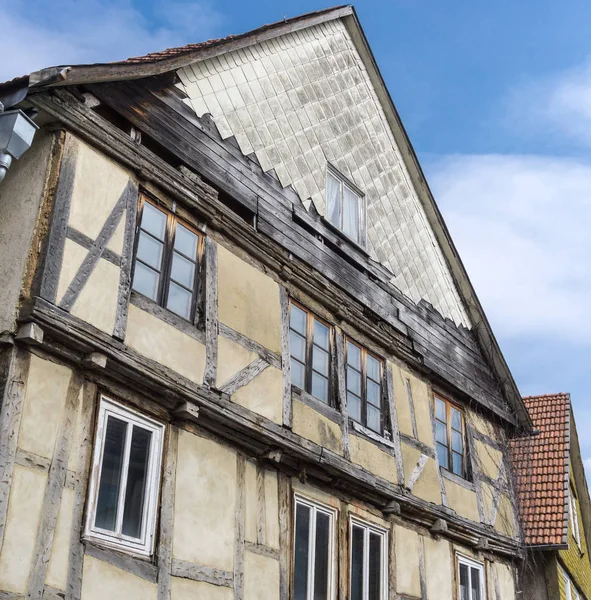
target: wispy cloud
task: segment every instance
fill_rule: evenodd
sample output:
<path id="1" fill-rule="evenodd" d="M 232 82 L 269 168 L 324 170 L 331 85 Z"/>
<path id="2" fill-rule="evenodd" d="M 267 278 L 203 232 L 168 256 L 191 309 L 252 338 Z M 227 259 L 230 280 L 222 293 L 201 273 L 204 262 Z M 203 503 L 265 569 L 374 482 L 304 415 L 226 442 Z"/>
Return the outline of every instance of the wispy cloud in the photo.
<path id="1" fill-rule="evenodd" d="M 217 35 L 224 18 L 206 1 L 175 1 L 157 0 L 151 5 L 145 5 L 141 11 L 129 0 L 56 0 L 52 2 L 15 0 L 17 1 L 0 3 L 0 37 L 3 46 L 4 60 L 0 62 L 0 82 L 49 66 L 93 62 L 107 62 L 187 43 L 201 41 Z"/>

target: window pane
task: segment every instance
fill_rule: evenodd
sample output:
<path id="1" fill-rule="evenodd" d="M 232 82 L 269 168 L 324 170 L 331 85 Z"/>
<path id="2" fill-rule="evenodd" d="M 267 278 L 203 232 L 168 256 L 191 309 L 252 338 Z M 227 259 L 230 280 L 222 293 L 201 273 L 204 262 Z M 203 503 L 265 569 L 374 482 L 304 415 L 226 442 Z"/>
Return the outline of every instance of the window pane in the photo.
<path id="1" fill-rule="evenodd" d="M 140 427 L 134 425 L 132 436 L 129 459 L 129 465 L 123 518 L 122 533 L 129 536 L 137 538 L 141 537 L 145 492 L 152 433 Z"/>
<path id="2" fill-rule="evenodd" d="M 321 349 L 314 345 L 313 350 L 313 369 L 321 374 L 328 375 L 329 369 L 329 354 L 325 351 Z"/>
<path id="3" fill-rule="evenodd" d="M 437 398 L 436 399 L 435 403 L 436 407 L 436 418 L 440 420 L 445 423 L 447 422 L 446 413 L 446 404 L 441 400 Z"/>
<path id="4" fill-rule="evenodd" d="M 359 203 L 360 199 L 358 195 L 346 186 L 343 186 L 343 232 L 357 242 L 359 238 Z"/>
<path id="5" fill-rule="evenodd" d="M 356 368 L 359 372 L 361 369 L 361 352 L 359 348 L 348 341 L 347 346 L 347 363 Z"/>
<path id="6" fill-rule="evenodd" d="M 453 472 L 458 475 L 463 476 L 463 456 L 452 451 L 452 459 L 453 463 L 452 468 Z"/>
<path id="7" fill-rule="evenodd" d="M 296 333 L 292 330 L 290 330 L 290 355 L 296 358 L 303 363 L 307 362 L 306 361 L 306 342 L 305 338 Z"/>
<path id="8" fill-rule="evenodd" d="M 369 552 L 369 591 L 368 600 L 382 600 L 382 544 L 383 537 L 374 533 L 370 533 Z"/>
<path id="9" fill-rule="evenodd" d="M 451 420 L 452 428 L 457 430 L 461 432 L 462 430 L 462 420 L 460 411 L 459 411 L 451 406 Z"/>
<path id="10" fill-rule="evenodd" d="M 457 452 L 462 453 L 463 453 L 463 442 L 462 435 L 461 433 L 454 430 L 452 430 L 452 449 Z"/>
<path id="11" fill-rule="evenodd" d="M 115 532 L 117 516 L 117 509 L 120 491 L 122 466 L 127 426 L 126 422 L 108 415 L 104 444 L 102 464 L 95 520 L 95 527 Z"/>
<path id="12" fill-rule="evenodd" d="M 161 270 L 163 247 L 163 243 L 155 239 L 144 232 L 140 232 L 140 237 L 138 245 L 137 254 L 138 258 L 152 267 L 157 271 Z"/>
<path id="13" fill-rule="evenodd" d="M 330 402 L 329 401 L 328 386 L 328 379 L 314 372 L 312 374 L 312 389 L 311 391 L 312 395 L 326 403 Z"/>
<path id="14" fill-rule="evenodd" d="M 447 445 L 447 426 L 439 421 L 436 421 L 436 440 L 442 444 Z"/>
<path id="15" fill-rule="evenodd" d="M 367 407 L 367 427 L 377 432 L 381 432 L 381 411 L 372 406 L 368 404 Z"/>
<path id="16" fill-rule="evenodd" d="M 361 378 L 360 373 L 351 368 L 347 368 L 347 389 L 359 396 L 361 395 Z"/>
<path id="17" fill-rule="evenodd" d="M 440 443 L 436 443 L 437 449 L 438 461 L 441 466 L 449 470 L 449 465 L 448 448 Z"/>
<path id="18" fill-rule="evenodd" d="M 468 571 L 468 567 L 463 564 L 459 564 L 460 582 L 460 600 L 470 600 L 469 595 L 469 587 L 468 580 L 469 576 Z"/>
<path id="19" fill-rule="evenodd" d="M 296 504 L 295 542 L 294 557 L 294 600 L 307 600 L 308 565 L 310 525 L 310 508 L 301 504 Z"/>
<path id="20" fill-rule="evenodd" d="M 339 210 L 339 205 L 340 181 L 336 178 L 327 170 L 326 189 L 326 218 L 337 227 L 341 228 Z"/>
<path id="21" fill-rule="evenodd" d="M 303 389 L 304 389 L 305 385 L 305 370 L 303 365 L 292 358 L 291 361 L 291 383 Z"/>
<path id="22" fill-rule="evenodd" d="M 329 328 L 323 324 L 316 320 L 314 322 L 314 334 L 313 343 L 327 350 L 329 349 Z"/>
<path id="23" fill-rule="evenodd" d="M 360 527 L 353 525 L 352 530 L 351 553 L 351 600 L 364 600 L 363 595 L 363 571 L 364 559 L 363 555 L 364 545 L 364 529 Z"/>
<path id="24" fill-rule="evenodd" d="M 367 360 L 366 364 L 367 372 L 367 376 L 376 382 L 381 382 L 380 371 L 380 362 L 373 357 L 367 354 Z"/>
<path id="25" fill-rule="evenodd" d="M 198 236 L 189 230 L 181 224 L 177 224 L 174 244 L 174 248 L 195 261 L 197 257 L 198 241 Z"/>
<path id="26" fill-rule="evenodd" d="M 167 215 L 152 205 L 146 202 L 144 205 L 142 215 L 141 228 L 147 231 L 159 239 L 164 241 L 165 235 Z"/>
<path id="27" fill-rule="evenodd" d="M 473 567 L 471 569 L 471 585 L 472 593 L 471 600 L 481 600 L 481 595 L 480 574 L 480 570 Z"/>
<path id="28" fill-rule="evenodd" d="M 314 578 L 314 600 L 328 600 L 329 596 L 329 580 L 330 558 L 330 516 L 324 513 L 316 512 L 316 526 Z"/>
<path id="29" fill-rule="evenodd" d="M 171 278 L 180 284 L 192 290 L 194 284 L 195 264 L 175 252 L 173 255 L 173 260 L 171 272 Z"/>
<path id="30" fill-rule="evenodd" d="M 381 387 L 377 384 L 370 380 L 367 380 L 366 384 L 367 388 L 367 401 L 376 407 L 381 408 Z"/>
<path id="31" fill-rule="evenodd" d="M 169 293 L 167 301 L 167 308 L 182 317 L 188 320 L 190 319 L 191 312 L 192 294 L 171 281 L 169 289 Z"/>
<path id="32" fill-rule="evenodd" d="M 361 399 L 351 393 L 347 393 L 347 398 L 348 416 L 357 422 L 361 422 Z"/>
<path id="33" fill-rule="evenodd" d="M 306 326 L 307 314 L 302 310 L 298 307 L 292 304 L 290 310 L 290 326 L 291 328 L 305 336 L 306 334 Z"/>
<path id="34" fill-rule="evenodd" d="M 153 300 L 157 300 L 158 295 L 159 275 L 153 270 L 139 262 L 136 262 L 135 267 L 133 285 L 133 289 Z"/>

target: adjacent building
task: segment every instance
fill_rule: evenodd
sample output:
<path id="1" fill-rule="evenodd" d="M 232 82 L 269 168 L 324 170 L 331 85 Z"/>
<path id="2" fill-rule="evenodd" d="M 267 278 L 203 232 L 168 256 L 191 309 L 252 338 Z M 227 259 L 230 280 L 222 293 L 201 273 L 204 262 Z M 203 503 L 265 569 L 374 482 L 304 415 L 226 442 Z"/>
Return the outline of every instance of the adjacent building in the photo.
<path id="1" fill-rule="evenodd" d="M 537 432 L 534 436 L 514 439 L 511 444 L 520 501 L 522 525 L 527 552 L 525 560 L 520 569 L 523 600 L 588 600 L 591 596 L 591 567 L 589 534 L 591 530 L 591 505 L 572 407 L 569 394 L 561 393 L 524 398 Z"/>
<path id="2" fill-rule="evenodd" d="M 40 128 L 29 151 L 11 166 L 0 188 L 0 393 L 0 594 L 2 598 L 276 600 L 515 600 L 517 588 L 516 566 L 523 556 L 508 440 L 531 433 L 530 418 L 442 219 L 352 7 L 339 7 L 276 23 L 245 34 L 172 49 L 116 63 L 51 67 L 0 86 L 3 106 L 36 112 Z"/>

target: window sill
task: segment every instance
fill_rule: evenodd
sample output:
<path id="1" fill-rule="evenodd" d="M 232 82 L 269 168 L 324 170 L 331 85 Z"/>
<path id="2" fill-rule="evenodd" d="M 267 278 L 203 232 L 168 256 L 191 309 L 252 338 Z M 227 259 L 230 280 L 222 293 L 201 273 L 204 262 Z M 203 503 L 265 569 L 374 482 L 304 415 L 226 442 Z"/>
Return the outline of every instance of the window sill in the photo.
<path id="1" fill-rule="evenodd" d="M 389 453 L 394 452 L 396 447 L 393 441 L 363 426 L 357 422 L 349 418 L 349 431 L 354 434 L 359 436 L 386 448 Z"/>
<path id="2" fill-rule="evenodd" d="M 296 399 L 318 412 L 330 420 L 340 425 L 341 425 L 343 421 L 342 414 L 335 408 L 319 400 L 311 394 L 292 384 L 291 388 L 292 392 L 292 399 Z"/>
<path id="3" fill-rule="evenodd" d="M 147 297 L 137 292 L 132 290 L 130 298 L 130 303 L 136 307 L 141 309 L 151 314 L 166 323 L 204 344 L 205 342 L 205 333 L 195 325 L 167 309 L 162 307 L 154 301 Z"/>
<path id="4" fill-rule="evenodd" d="M 114 566 L 156 584 L 157 580 L 157 567 L 153 561 L 153 556 L 144 556 L 135 554 L 128 549 L 116 548 L 109 545 L 105 545 L 102 541 L 84 537 L 84 553 L 96 559 Z"/>
<path id="5" fill-rule="evenodd" d="M 443 467 L 439 466 L 440 472 L 443 477 L 465 488 L 475 492 L 476 490 L 474 483 L 447 470 Z"/>

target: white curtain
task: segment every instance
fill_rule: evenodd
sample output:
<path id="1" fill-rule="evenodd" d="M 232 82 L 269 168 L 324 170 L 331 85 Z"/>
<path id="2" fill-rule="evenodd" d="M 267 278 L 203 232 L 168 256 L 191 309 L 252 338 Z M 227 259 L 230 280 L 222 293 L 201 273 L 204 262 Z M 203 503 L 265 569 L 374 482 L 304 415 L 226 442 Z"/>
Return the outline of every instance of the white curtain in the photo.
<path id="1" fill-rule="evenodd" d="M 351 190 L 347 186 L 343 186 L 343 224 L 342 231 L 357 243 L 359 240 L 359 203 L 360 199 L 358 195 Z"/>
<path id="2" fill-rule="evenodd" d="M 340 228 L 341 227 L 340 218 L 340 208 L 339 195 L 341 183 L 329 172 L 327 172 L 326 185 L 326 217 L 331 223 Z"/>

